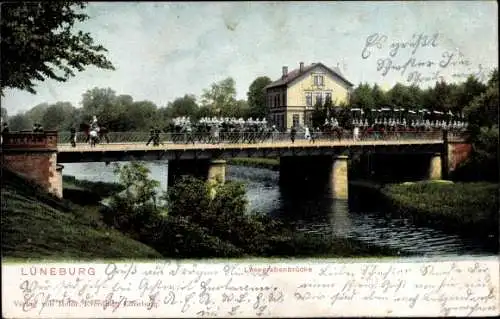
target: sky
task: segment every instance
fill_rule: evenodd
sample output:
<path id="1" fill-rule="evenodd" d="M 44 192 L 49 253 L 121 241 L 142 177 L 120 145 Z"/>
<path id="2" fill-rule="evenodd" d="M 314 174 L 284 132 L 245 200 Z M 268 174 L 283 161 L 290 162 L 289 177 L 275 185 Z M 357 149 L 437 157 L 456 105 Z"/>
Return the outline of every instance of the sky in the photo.
<path id="1" fill-rule="evenodd" d="M 260 76 L 267 76 L 276 81 L 281 75 L 283 66 L 288 66 L 289 72 L 303 62 L 307 65 L 318 61 L 330 67 L 337 66 L 348 80 L 356 85 L 362 82 L 376 83 L 387 90 L 397 82 L 427 87 L 441 77 L 449 82 L 462 82 L 470 73 L 484 79 L 494 67 L 498 67 L 498 10 L 496 1 L 390 2 L 349 2 L 91 2 L 85 10 L 90 18 L 76 27 L 91 33 L 95 41 L 108 49 L 108 57 L 117 70 L 111 71 L 89 67 L 64 83 L 51 80 L 36 83 L 36 95 L 15 89 L 7 89 L 1 102 L 10 115 L 25 111 L 41 103 L 69 102 L 80 108 L 83 93 L 95 87 L 113 89 L 118 94 L 130 94 L 135 101 L 150 100 L 160 107 L 186 94 L 193 94 L 199 97 L 205 88 L 228 77 L 234 77 L 238 99 L 245 99 L 251 81 Z"/>

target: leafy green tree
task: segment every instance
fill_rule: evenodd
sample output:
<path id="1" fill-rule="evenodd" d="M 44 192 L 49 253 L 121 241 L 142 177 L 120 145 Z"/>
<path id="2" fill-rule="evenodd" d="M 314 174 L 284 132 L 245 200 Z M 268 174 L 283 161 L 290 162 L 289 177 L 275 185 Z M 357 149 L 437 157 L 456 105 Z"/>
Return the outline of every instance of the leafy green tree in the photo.
<path id="1" fill-rule="evenodd" d="M 44 128 L 48 130 L 64 130 L 68 131 L 71 126 L 78 123 L 73 123 L 73 120 L 76 110 L 71 104 L 70 102 L 57 102 L 57 103 L 48 107 L 42 117 L 41 123 Z"/>
<path id="2" fill-rule="evenodd" d="M 323 104 L 318 101 L 314 106 L 313 111 L 311 116 L 312 124 L 314 128 L 318 127 L 322 127 L 325 121 L 327 114 L 327 109 Z"/>
<path id="3" fill-rule="evenodd" d="M 375 107 L 375 103 L 374 98 L 372 94 L 372 90 L 369 84 L 365 83 L 366 84 L 360 84 L 353 90 L 350 101 L 350 106 L 353 108 L 359 108 L 365 110 L 370 109 Z"/>
<path id="4" fill-rule="evenodd" d="M 436 83 L 434 89 L 432 93 L 431 101 L 433 102 L 429 107 L 434 110 L 445 112 L 449 110 L 450 108 L 451 101 L 453 97 L 453 87 L 445 82 L 446 81 L 442 80 Z"/>
<path id="5" fill-rule="evenodd" d="M 498 82 L 490 82 L 494 85 L 488 87 L 486 91 L 473 99 L 469 105 L 464 110 L 465 115 L 468 119 L 470 131 L 474 135 L 479 134 L 481 126 L 482 127 L 492 128 L 494 125 L 498 125 L 499 99 L 498 86 Z"/>
<path id="6" fill-rule="evenodd" d="M 131 104 L 127 109 L 122 111 L 122 116 L 128 125 L 130 130 L 143 131 L 149 130 L 150 126 L 155 126 L 159 124 L 156 118 L 157 114 L 157 105 L 150 101 L 136 101 Z"/>
<path id="7" fill-rule="evenodd" d="M 373 85 L 372 92 L 371 92 L 373 100 L 374 106 L 376 108 L 380 108 L 385 106 L 388 105 L 388 101 L 386 93 L 376 84 Z"/>
<path id="8" fill-rule="evenodd" d="M 414 108 L 415 102 L 412 93 L 408 87 L 397 82 L 387 93 L 388 97 L 388 105 L 394 108 Z"/>
<path id="9" fill-rule="evenodd" d="M 33 125 L 33 124 L 25 114 L 21 113 L 20 113 L 13 116 L 9 117 L 8 122 L 10 130 L 12 131 L 31 130 Z"/>
<path id="10" fill-rule="evenodd" d="M 263 118 L 267 117 L 268 113 L 268 109 L 266 104 L 266 95 L 263 88 L 272 82 L 270 78 L 266 76 L 262 76 L 255 79 L 251 84 L 247 93 L 247 100 L 249 109 L 249 116 L 256 118 Z"/>
<path id="11" fill-rule="evenodd" d="M 75 1 L 49 1 L 45 2 L 11 2 L 2 4 L 0 24 L 2 57 L 1 62 L 1 76 L 2 80 L 0 92 L 3 96 L 4 88 L 15 88 L 35 94 L 35 81 L 43 81 L 47 78 L 63 82 L 75 75 L 74 70 L 83 71 L 87 66 L 92 65 L 103 69 L 114 70 L 113 64 L 102 54 L 107 51 L 103 46 L 95 44 L 90 34 L 80 31 L 75 33 L 71 30 L 76 23 L 86 21 L 90 16 L 80 11 L 86 7 L 85 2 Z"/>
<path id="12" fill-rule="evenodd" d="M 460 108 L 455 108 L 459 111 L 463 110 L 463 108 L 471 103 L 474 98 L 480 95 L 486 91 L 487 87 L 485 84 L 481 83 L 478 79 L 473 76 L 469 76 L 466 81 L 462 84 L 458 90 L 458 94 L 457 102 Z"/>
<path id="13" fill-rule="evenodd" d="M 202 105 L 210 108 L 213 114 L 219 115 L 223 115 L 230 112 L 236 105 L 236 95 L 235 82 L 233 78 L 229 77 L 228 78 L 212 84 L 210 88 L 203 90 L 202 97 Z"/>
<path id="14" fill-rule="evenodd" d="M 110 88 L 99 88 L 95 87 L 94 89 L 88 90 L 82 95 L 83 121 L 87 124 L 95 114 L 101 124 L 106 125 L 110 131 L 124 131 L 129 130 L 133 127 L 128 116 L 125 113 L 129 110 L 127 110 L 131 105 L 127 104 L 130 100 L 126 97 L 122 97 L 121 101 L 117 101 L 116 92 Z"/>
<path id="15" fill-rule="evenodd" d="M 195 117 L 199 109 L 199 107 L 196 101 L 196 97 L 193 95 L 187 94 L 182 97 L 176 99 L 172 102 L 169 102 L 167 107 L 170 109 L 169 115 L 173 118 L 181 116 Z"/>
<path id="16" fill-rule="evenodd" d="M 499 102 L 498 70 L 496 68 L 491 75 L 485 92 L 473 98 L 469 105 L 463 110 L 469 122 L 469 140 L 473 147 L 473 151 L 469 160 L 461 167 L 457 169 L 459 178 L 470 180 L 485 180 L 498 182 L 499 174 L 498 170 L 499 152 L 498 148 L 499 132 L 498 122 Z"/>
<path id="17" fill-rule="evenodd" d="M 119 177 L 120 183 L 126 189 L 121 193 L 117 194 L 112 197 L 110 204 L 110 209 L 103 210 L 103 218 L 106 223 L 120 230 L 135 239 L 140 240 L 143 232 L 161 215 L 165 213 L 157 204 L 157 189 L 159 182 L 150 178 L 150 170 L 139 162 L 132 162 L 121 166 L 116 165 L 114 171 Z"/>
<path id="18" fill-rule="evenodd" d="M 6 121 L 8 118 L 8 113 L 6 108 L 2 107 L 1 108 L 1 116 L 4 121 Z"/>
<path id="19" fill-rule="evenodd" d="M 41 103 L 32 108 L 25 113 L 25 115 L 32 124 L 41 122 L 44 115 L 50 104 L 46 103 Z"/>

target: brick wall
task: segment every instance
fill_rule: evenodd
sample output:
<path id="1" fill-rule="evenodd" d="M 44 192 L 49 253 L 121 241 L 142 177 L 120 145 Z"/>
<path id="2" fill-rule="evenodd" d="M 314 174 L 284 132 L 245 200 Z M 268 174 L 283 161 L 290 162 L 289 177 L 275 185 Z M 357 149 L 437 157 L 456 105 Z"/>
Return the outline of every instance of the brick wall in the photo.
<path id="1" fill-rule="evenodd" d="M 33 181 L 44 188 L 47 191 L 54 194 L 59 197 L 62 197 L 62 169 L 58 173 L 57 166 L 57 153 L 53 152 L 28 152 L 16 154 L 15 153 L 7 154 L 3 154 L 3 163 L 6 167 L 19 174 Z"/>
<path id="2" fill-rule="evenodd" d="M 458 143 L 450 142 L 448 150 L 448 159 L 449 171 L 452 172 L 463 162 L 467 160 L 470 155 L 472 151 L 472 145 L 467 143 Z"/>

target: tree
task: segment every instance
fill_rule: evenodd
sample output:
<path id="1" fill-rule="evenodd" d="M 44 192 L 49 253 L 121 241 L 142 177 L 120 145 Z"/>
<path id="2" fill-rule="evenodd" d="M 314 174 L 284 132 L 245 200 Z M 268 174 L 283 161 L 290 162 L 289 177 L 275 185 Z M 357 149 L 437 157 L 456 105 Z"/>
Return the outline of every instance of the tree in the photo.
<path id="1" fill-rule="evenodd" d="M 202 97 L 202 105 L 210 108 L 214 114 L 223 115 L 227 113 L 233 108 L 235 107 L 236 95 L 235 82 L 233 78 L 229 77 L 225 79 L 216 83 L 213 83 L 209 89 L 203 90 Z"/>
<path id="2" fill-rule="evenodd" d="M 463 108 L 470 104 L 474 98 L 480 95 L 486 91 L 487 87 L 486 85 L 482 83 L 474 77 L 470 76 L 457 90 L 457 102 L 458 104 L 457 111 L 460 112 L 464 109 Z"/>
<path id="3" fill-rule="evenodd" d="M 394 108 L 413 108 L 415 104 L 413 97 L 408 87 L 399 83 L 397 83 L 389 90 L 387 94 L 388 98 L 388 105 Z"/>
<path id="4" fill-rule="evenodd" d="M 469 140 L 473 147 L 473 151 L 468 161 L 457 170 L 460 177 L 469 180 L 489 180 L 498 182 L 498 169 L 499 151 L 498 147 L 499 131 L 498 123 L 499 119 L 499 96 L 498 71 L 496 68 L 492 73 L 487 85 L 486 91 L 475 97 L 464 110 L 466 116 L 469 123 Z"/>
<path id="5" fill-rule="evenodd" d="M 164 213 L 161 207 L 156 205 L 157 187 L 161 184 L 149 176 L 150 172 L 148 168 L 138 162 L 133 162 L 120 166 L 116 165 L 113 172 L 119 177 L 120 183 L 126 189 L 121 193 L 115 194 L 112 198 L 110 204 L 110 209 L 103 210 L 103 216 L 105 223 L 126 233 L 133 238 L 140 240 L 142 233 L 154 222 L 156 218 Z"/>
<path id="6" fill-rule="evenodd" d="M 6 108 L 2 107 L 1 108 L 1 116 L 4 122 L 5 121 L 8 119 L 8 113 Z"/>
<path id="7" fill-rule="evenodd" d="M 150 126 L 158 124 L 156 119 L 157 111 L 157 106 L 153 102 L 149 101 L 136 101 L 131 104 L 128 108 L 124 110 L 123 115 L 124 121 L 129 125 L 130 129 L 135 130 L 140 130 L 144 131 L 149 129 Z"/>
<path id="8" fill-rule="evenodd" d="M 464 110 L 465 116 L 467 117 L 469 124 L 469 128 L 474 136 L 479 133 L 481 127 L 491 128 L 498 124 L 499 118 L 498 114 L 499 112 L 499 90 L 498 81 L 489 81 L 489 84 L 485 92 L 474 98 L 471 102 Z"/>
<path id="9" fill-rule="evenodd" d="M 184 96 L 176 99 L 172 102 L 169 102 L 167 107 L 170 108 L 170 116 L 175 118 L 180 116 L 195 117 L 199 107 L 196 101 L 196 97 L 194 95 L 186 94 Z"/>
<path id="10" fill-rule="evenodd" d="M 326 112 L 326 108 L 324 107 L 320 101 L 317 101 L 314 106 L 314 108 L 311 117 L 312 124 L 314 128 L 321 127 L 322 127 L 325 121 L 326 116 L 327 116 Z"/>
<path id="11" fill-rule="evenodd" d="M 379 84 L 374 84 L 374 85 L 371 92 L 373 100 L 374 106 L 376 108 L 380 108 L 385 106 L 388 105 L 388 100 L 385 92 L 377 85 Z"/>
<path id="12" fill-rule="evenodd" d="M 255 79 L 251 84 L 247 93 L 247 99 L 249 110 L 249 116 L 256 118 L 265 118 L 268 114 L 268 110 L 266 104 L 266 95 L 263 88 L 272 82 L 270 78 L 266 76 L 262 76 Z"/>
<path id="13" fill-rule="evenodd" d="M 41 122 L 44 115 L 50 104 L 46 103 L 41 103 L 32 108 L 25 113 L 25 115 L 32 124 Z"/>
<path id="14" fill-rule="evenodd" d="M 2 57 L 1 62 L 1 74 L 2 82 L 0 92 L 3 96 L 4 88 L 15 88 L 36 94 L 34 80 L 43 81 L 48 78 L 63 82 L 75 75 L 74 70 L 83 71 L 86 66 L 93 65 L 101 69 L 115 70 L 112 64 L 103 53 L 108 51 L 101 45 L 96 45 L 89 33 L 79 32 L 75 34 L 71 31 L 75 23 L 86 21 L 89 17 L 86 13 L 77 12 L 77 8 L 84 9 L 86 5 L 80 1 L 48 2 L 13 2 L 2 4 L 0 28 Z M 56 72 L 62 70 L 62 75 Z"/>
<path id="15" fill-rule="evenodd" d="M 96 115 L 100 123 L 106 125 L 109 130 L 114 131 L 121 131 L 130 129 L 131 124 L 127 122 L 126 117 L 122 115 L 127 109 L 124 104 L 118 103 L 115 91 L 110 88 L 98 88 L 96 87 L 87 91 L 82 96 L 83 116 L 83 120 L 86 124 L 91 120 L 92 116 Z M 129 100 L 122 98 L 122 102 L 126 102 Z"/>
<path id="16" fill-rule="evenodd" d="M 69 130 L 69 128 L 78 123 L 73 123 L 74 115 L 76 109 L 72 106 L 70 102 L 57 102 L 57 103 L 48 107 L 42 117 L 41 122 L 42 126 L 46 129 L 51 130 Z"/>
<path id="17" fill-rule="evenodd" d="M 8 121 L 10 130 L 12 131 L 31 130 L 33 124 L 25 114 L 20 113 L 10 117 Z"/>
<path id="18" fill-rule="evenodd" d="M 365 110 L 370 109 L 375 107 L 374 99 L 372 94 L 372 90 L 369 85 L 365 83 L 366 84 L 361 84 L 356 87 L 353 91 L 350 102 L 351 107 L 356 108 L 364 109 Z"/>

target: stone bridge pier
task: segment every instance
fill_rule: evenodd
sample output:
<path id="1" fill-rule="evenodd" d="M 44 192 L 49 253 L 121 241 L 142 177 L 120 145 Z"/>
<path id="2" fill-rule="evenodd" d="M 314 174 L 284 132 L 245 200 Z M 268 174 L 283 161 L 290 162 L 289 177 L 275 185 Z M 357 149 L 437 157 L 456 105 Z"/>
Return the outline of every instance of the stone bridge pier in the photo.
<path id="1" fill-rule="evenodd" d="M 285 157 L 280 157 L 280 186 L 288 187 L 305 192 L 322 192 L 336 199 L 348 200 L 349 194 L 349 178 L 351 169 L 356 169 L 348 155 L 333 155 L 335 156 Z M 376 171 L 366 171 L 356 174 L 355 178 L 377 179 L 381 178 L 386 181 L 399 182 L 409 180 L 438 180 L 443 178 L 443 171 L 445 162 L 444 155 L 440 153 L 411 154 L 404 156 L 393 154 L 378 154 L 377 161 L 370 169 Z M 412 162 L 408 162 L 408 158 L 412 158 Z"/>
<path id="2" fill-rule="evenodd" d="M 187 159 L 185 160 L 176 160 L 168 161 L 168 186 L 175 184 L 182 176 L 189 175 L 200 179 L 204 179 L 210 181 L 211 179 L 220 183 L 224 183 L 226 178 L 226 161 L 221 159 L 201 160 L 195 160 Z"/>
<path id="3" fill-rule="evenodd" d="M 337 155 L 335 156 L 314 156 L 306 157 L 298 156 L 280 157 L 280 184 L 285 187 L 299 188 L 305 191 L 320 191 L 329 193 L 334 199 L 348 199 L 348 155 Z"/>

